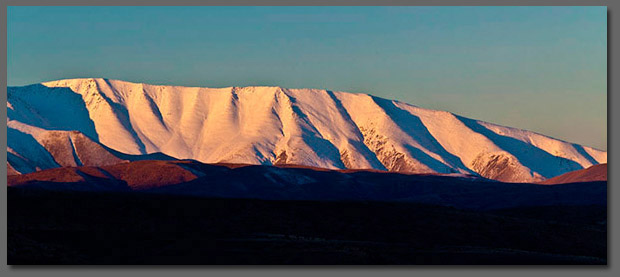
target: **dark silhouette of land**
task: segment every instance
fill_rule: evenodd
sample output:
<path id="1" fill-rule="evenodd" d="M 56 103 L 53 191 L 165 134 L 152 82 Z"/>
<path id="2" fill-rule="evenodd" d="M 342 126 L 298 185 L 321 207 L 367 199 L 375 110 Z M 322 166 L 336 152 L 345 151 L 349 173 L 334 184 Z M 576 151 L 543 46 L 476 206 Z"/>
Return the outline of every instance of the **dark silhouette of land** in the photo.
<path id="1" fill-rule="evenodd" d="M 487 211 L 474 211 L 422 204 L 390 202 L 272 201 L 249 199 L 215 199 L 180 196 L 126 193 L 60 192 L 12 188 L 8 190 L 8 264 L 26 264 L 606 264 L 606 206 L 564 206 L 517 208 Z"/>
<path id="2" fill-rule="evenodd" d="M 607 244 L 606 181 L 554 185 L 512 184 L 478 179 L 356 171 L 346 172 L 313 170 L 306 168 L 278 168 L 262 166 L 206 165 L 193 162 L 154 162 L 144 161 L 109 167 L 103 172 L 91 167 L 56 169 L 29 176 L 12 177 L 13 185 L 8 188 L 8 263 L 13 265 L 28 264 L 606 264 Z M 300 183 L 299 178 L 315 182 Z M 257 190 L 245 190 L 255 184 Z M 285 199 L 267 199 L 275 195 Z M 343 197 L 348 192 L 356 197 Z M 243 190 L 247 197 L 230 197 L 242 195 Z M 178 192 L 189 191 L 186 196 Z"/>

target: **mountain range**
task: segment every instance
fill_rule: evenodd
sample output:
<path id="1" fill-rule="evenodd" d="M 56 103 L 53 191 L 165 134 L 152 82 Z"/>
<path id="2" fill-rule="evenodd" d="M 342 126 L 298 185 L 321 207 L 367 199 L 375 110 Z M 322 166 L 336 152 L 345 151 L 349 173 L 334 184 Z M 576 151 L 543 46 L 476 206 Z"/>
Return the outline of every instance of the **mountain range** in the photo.
<path id="1" fill-rule="evenodd" d="M 52 168 L 86 166 L 99 167 L 140 160 L 194 160 L 204 163 L 224 163 L 266 165 L 294 165 L 330 169 L 358 169 L 423 174 L 447 174 L 459 176 L 477 176 L 505 182 L 539 182 L 567 173 L 607 162 L 607 152 L 531 132 L 468 118 L 444 111 L 426 109 L 402 102 L 369 95 L 316 89 L 289 89 L 278 87 L 243 87 L 209 88 L 152 85 L 97 78 L 60 80 L 25 86 L 7 88 L 7 166 L 9 175 L 19 175 Z"/>

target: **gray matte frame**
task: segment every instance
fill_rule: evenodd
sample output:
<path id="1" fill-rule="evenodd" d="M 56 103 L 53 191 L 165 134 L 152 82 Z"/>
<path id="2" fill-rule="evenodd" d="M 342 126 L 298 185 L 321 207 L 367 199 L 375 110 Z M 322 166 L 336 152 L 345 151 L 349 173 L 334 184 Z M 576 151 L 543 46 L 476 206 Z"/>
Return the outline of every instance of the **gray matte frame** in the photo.
<path id="1" fill-rule="evenodd" d="M 615 180 L 614 174 L 619 166 L 612 162 L 618 154 L 611 142 L 619 136 L 620 128 L 613 129 L 613 123 L 619 121 L 618 116 L 613 110 L 614 106 L 619 106 L 620 97 L 613 98 L 613 82 L 617 74 L 613 75 L 612 67 L 619 64 L 618 57 L 612 53 L 613 45 L 618 43 L 620 37 L 618 23 L 613 20 L 613 11 L 620 11 L 620 1 L 602 0 L 506 0 L 499 1 L 485 0 L 445 0 L 441 1 L 405 0 L 332 0 L 298 1 L 294 3 L 280 0 L 262 0 L 258 1 L 246 0 L 205 0 L 201 1 L 183 0 L 153 0 L 148 2 L 133 0 L 96 0 L 88 1 L 66 0 L 51 1 L 39 0 L 10 0 L 2 2 L 1 18 L 6 24 L 7 6 L 54 5 L 79 6 L 83 5 L 102 6 L 138 6 L 142 5 L 175 6 L 207 6 L 211 5 L 230 6 L 276 6 L 280 5 L 303 6 L 345 6 L 349 5 L 358 6 L 502 6 L 607 6 L 608 32 L 607 52 L 608 62 L 607 88 L 608 92 L 607 104 L 608 152 L 609 173 L 608 188 L 608 266 L 602 266 L 302 266 L 128 266 L 2 266 L 2 276 L 15 275 L 26 276 L 42 274 L 49 276 L 82 276 L 86 274 L 97 276 L 107 276 L 111 274 L 127 274 L 143 276 L 168 276 L 172 274 L 187 276 L 202 274 L 216 274 L 237 276 L 243 274 L 266 276 L 283 275 L 312 276 L 328 273 L 353 276 L 384 274 L 394 276 L 417 274 L 440 276 L 455 274 L 469 276 L 520 276 L 534 274 L 544 274 L 548 276 L 560 276 L 564 277 L 589 275 L 591 277 L 600 276 L 616 276 L 620 274 L 618 259 L 619 255 L 613 255 L 620 249 L 618 240 L 613 239 L 614 230 L 617 230 L 619 209 L 611 200 L 619 198 L 620 190 L 612 188 L 620 182 Z M 6 205 L 0 205 L 2 219 L 0 223 L 1 228 L 0 253 L 3 261 L 7 262 L 7 234 Z M 0 190 L 3 203 L 7 203 L 6 182 L 4 178 Z M 7 27 L 2 24 L 2 47 L 6 53 Z M 3 85 L 1 98 L 6 101 L 6 72 L 0 76 Z M 4 148 L 6 144 L 6 128 L 1 128 L 3 134 L 0 138 Z M 6 70 L 7 56 L 2 55 L 1 59 L 4 66 L 2 70 Z M 6 167 L 0 167 L 3 176 L 6 176 Z M 6 110 L 2 109 L 0 114 L 6 118 Z M 4 160 L 7 152 L 0 151 Z"/>

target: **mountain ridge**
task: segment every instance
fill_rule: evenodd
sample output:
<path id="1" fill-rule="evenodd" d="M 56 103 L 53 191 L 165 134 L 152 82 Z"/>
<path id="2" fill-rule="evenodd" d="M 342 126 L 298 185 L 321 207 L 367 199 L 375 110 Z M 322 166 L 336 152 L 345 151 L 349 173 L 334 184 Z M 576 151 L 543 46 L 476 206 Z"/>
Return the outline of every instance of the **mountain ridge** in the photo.
<path id="1" fill-rule="evenodd" d="M 95 142 L 125 154 L 142 155 L 160 152 L 178 159 L 194 159 L 206 163 L 295 164 L 334 169 L 373 169 L 419 173 L 449 173 L 478 174 L 486 178 L 514 182 L 538 181 L 607 161 L 606 152 L 552 138 L 541 134 L 467 118 L 449 112 L 426 109 L 395 100 L 390 100 L 366 94 L 357 94 L 316 89 L 288 89 L 276 86 L 209 88 L 153 85 L 97 78 L 81 78 L 46 82 L 28 86 L 8 88 L 7 107 L 9 133 L 19 133 L 37 137 L 48 131 L 78 131 Z M 8 152 L 20 146 L 14 135 L 9 137 Z M 32 172 L 14 164 L 9 161 L 7 166 L 21 173 Z M 54 106 L 64 107 L 66 111 L 54 109 Z"/>
<path id="2" fill-rule="evenodd" d="M 607 181 L 608 176 L 607 175 L 608 168 L 606 163 L 595 165 L 584 169 L 569 172 L 546 180 L 539 183 L 539 184 L 552 185 L 566 183 L 591 182 L 600 181 Z"/>
<path id="3" fill-rule="evenodd" d="M 351 201 L 389 201 L 423 203 L 471 209 L 493 209 L 547 205 L 606 205 L 606 180 L 562 183 L 547 185 L 524 183 L 503 183 L 475 176 L 423 174 L 403 174 L 399 172 L 330 170 L 291 166 L 246 165 L 232 164 L 205 164 L 191 160 L 173 161 L 145 160 L 100 166 L 84 166 L 55 168 L 16 176 L 9 176 L 7 182 L 9 187 L 55 191 L 128 192 L 205 197 L 280 200 Z"/>

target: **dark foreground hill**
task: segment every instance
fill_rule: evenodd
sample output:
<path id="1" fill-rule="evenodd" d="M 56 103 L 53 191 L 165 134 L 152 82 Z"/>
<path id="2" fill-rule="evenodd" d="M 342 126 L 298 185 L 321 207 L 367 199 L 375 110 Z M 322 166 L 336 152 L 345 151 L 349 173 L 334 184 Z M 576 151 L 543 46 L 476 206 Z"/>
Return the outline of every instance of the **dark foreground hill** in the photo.
<path id="1" fill-rule="evenodd" d="M 470 176 L 413 175 L 366 171 L 335 171 L 309 168 L 235 165 L 209 165 L 191 161 L 140 161 L 100 167 L 79 167 L 52 169 L 8 178 L 8 264 L 606 264 L 607 242 L 607 181 L 549 185 L 498 182 Z"/>
<path id="2" fill-rule="evenodd" d="M 190 161 L 136 161 L 100 167 L 69 167 L 45 170 L 27 174 L 8 177 L 8 186 L 67 191 L 118 192 L 134 191 L 172 195 L 183 195 L 216 198 L 242 198 L 274 200 L 373 201 L 392 201 L 420 203 L 468 209 L 482 210 L 532 206 L 577 205 L 607 205 L 607 181 L 547 185 L 520 183 L 504 183 L 466 175 L 451 176 L 426 174 L 405 174 L 369 171 L 339 171 L 309 168 L 227 164 L 213 165 Z"/>
<path id="3" fill-rule="evenodd" d="M 13 265 L 28 264 L 606 264 L 606 207 L 599 205 L 575 206 L 544 206 L 478 211 L 414 203 L 363 201 L 284 201 L 245 199 L 222 199 L 140 193 L 100 192 L 74 192 L 8 187 L 8 263 Z"/>

